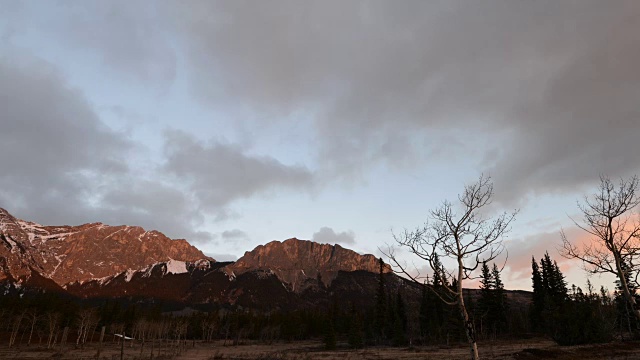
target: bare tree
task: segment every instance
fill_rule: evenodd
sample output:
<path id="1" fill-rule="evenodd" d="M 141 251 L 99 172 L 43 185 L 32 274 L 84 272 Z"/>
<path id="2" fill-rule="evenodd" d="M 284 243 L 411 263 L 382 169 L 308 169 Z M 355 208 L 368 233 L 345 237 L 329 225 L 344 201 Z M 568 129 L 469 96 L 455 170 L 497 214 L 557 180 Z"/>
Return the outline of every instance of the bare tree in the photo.
<path id="1" fill-rule="evenodd" d="M 37 309 L 33 308 L 28 311 L 26 315 L 28 320 L 30 321 L 30 331 L 28 340 L 27 345 L 30 346 L 35 326 L 37 322 L 40 317 L 37 311 Z"/>
<path id="2" fill-rule="evenodd" d="M 22 322 L 26 315 L 26 310 L 23 310 L 14 315 L 13 319 L 13 323 L 9 344 L 10 349 L 15 343 L 18 334 L 21 327 Z"/>
<path id="3" fill-rule="evenodd" d="M 474 272 L 483 262 L 494 260 L 504 249 L 502 241 L 518 211 L 511 213 L 504 212 L 492 218 L 486 217 L 481 213 L 491 204 L 493 193 L 493 185 L 489 177 L 480 176 L 477 182 L 466 186 L 463 193 L 458 196 L 459 203 L 455 205 L 445 200 L 440 206 L 430 211 L 429 218 L 424 226 L 411 231 L 406 230 L 400 234 L 394 234 L 394 239 L 399 246 L 406 248 L 412 253 L 429 264 L 435 276 L 448 280 L 456 286 L 444 286 L 444 294 L 430 287 L 439 298 L 448 305 L 456 306 L 463 321 L 472 359 L 479 359 L 475 330 L 465 305 L 463 294 L 463 280 L 476 278 Z M 422 284 L 423 276 L 410 272 L 405 263 L 401 263 L 390 247 L 388 255 L 398 271 L 417 283 Z M 448 271 L 438 260 L 448 258 L 456 262 L 456 271 Z"/>
<path id="4" fill-rule="evenodd" d="M 55 343 L 54 335 L 56 335 L 61 319 L 61 314 L 57 313 L 53 313 L 49 312 L 51 313 L 47 313 L 47 319 L 48 331 L 49 337 L 48 335 L 47 349 L 52 348 Z"/>
<path id="5" fill-rule="evenodd" d="M 616 275 L 620 282 L 622 291 L 635 316 L 640 320 L 640 311 L 637 307 L 636 298 L 630 293 L 628 280 L 638 283 L 637 278 L 640 267 L 640 220 L 635 210 L 640 203 L 640 197 L 638 193 L 639 183 L 638 177 L 634 176 L 627 180 L 621 179 L 618 184 L 614 184 L 608 177 L 601 176 L 599 186 L 596 192 L 590 197 L 585 196 L 583 202 L 577 204 L 583 215 L 582 222 L 574 221 L 577 226 L 591 236 L 590 241 L 577 246 L 571 242 L 562 230 L 561 235 L 563 243 L 560 253 L 564 258 L 581 260 L 585 270 L 591 273 L 610 273 Z M 633 280 L 629 278 L 634 272 L 636 276 Z"/>
<path id="6" fill-rule="evenodd" d="M 77 335 L 76 346 L 80 345 L 83 349 L 88 334 L 94 327 L 94 322 L 96 325 L 98 321 L 97 310 L 94 308 L 89 308 L 87 309 L 83 309 L 78 312 L 77 323 Z"/>

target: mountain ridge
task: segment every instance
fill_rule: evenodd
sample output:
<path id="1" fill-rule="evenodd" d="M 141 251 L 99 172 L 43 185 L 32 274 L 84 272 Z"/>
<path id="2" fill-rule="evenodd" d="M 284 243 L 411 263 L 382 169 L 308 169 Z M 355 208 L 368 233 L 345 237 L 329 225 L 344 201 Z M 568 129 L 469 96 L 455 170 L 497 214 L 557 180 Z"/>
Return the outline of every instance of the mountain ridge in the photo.
<path id="1" fill-rule="evenodd" d="M 112 226 L 99 222 L 77 225 L 47 226 L 16 218 L 5 209 L 0 208 L 0 240 L 5 246 L 0 248 L 0 279 L 7 278 L 15 279 L 28 276 L 35 271 L 64 288 L 70 285 L 76 288 L 90 282 L 104 285 L 124 274 L 128 280 L 140 272 L 150 272 L 155 266 L 164 266 L 166 270 L 161 276 L 189 272 L 188 266 L 202 270 L 209 269 L 214 260 L 183 239 L 172 240 L 155 230 L 147 231 L 141 227 L 124 225 Z M 241 258 L 220 268 L 221 272 L 231 280 L 246 273 L 271 274 L 290 291 L 300 293 L 311 287 L 329 287 L 339 272 L 365 271 L 375 273 L 380 271 L 378 259 L 370 254 L 362 255 L 336 244 L 323 244 L 294 237 L 283 241 L 275 240 L 245 252 Z M 383 264 L 383 272 L 388 274 L 392 271 L 389 265 Z M 176 270 L 170 267 L 180 267 L 180 272 Z"/>
<path id="2" fill-rule="evenodd" d="M 327 307 L 337 298 L 358 306 L 370 306 L 378 287 L 381 269 L 389 292 L 401 291 L 412 301 L 419 301 L 422 286 L 397 276 L 389 266 L 371 254 L 362 255 L 338 245 L 324 244 L 292 238 L 281 241 L 274 240 L 247 252 L 235 262 L 216 262 L 183 239 L 172 240 L 155 230 L 147 231 L 137 226 L 110 226 L 99 222 L 73 226 L 46 226 L 16 218 L 0 207 L 0 287 L 5 293 L 61 292 L 79 299 L 125 299 L 147 302 L 159 301 L 185 305 L 217 304 L 265 310 Z M 478 291 L 467 289 L 471 294 Z"/>
<path id="3" fill-rule="evenodd" d="M 0 246 L 0 257 L 5 259 L 0 275 L 0 281 L 10 275 L 14 278 L 30 275 L 30 269 L 37 271 L 43 276 L 51 279 L 61 286 L 72 281 L 84 281 L 113 275 L 125 270 L 142 268 L 154 262 L 167 261 L 171 259 L 183 261 L 194 261 L 202 259 L 213 260 L 183 239 L 172 240 L 157 230 L 147 231 L 141 227 L 124 225 L 114 226 L 106 225 L 100 222 L 71 226 L 47 226 L 19 219 L 10 214 L 7 210 L 0 208 Z"/>

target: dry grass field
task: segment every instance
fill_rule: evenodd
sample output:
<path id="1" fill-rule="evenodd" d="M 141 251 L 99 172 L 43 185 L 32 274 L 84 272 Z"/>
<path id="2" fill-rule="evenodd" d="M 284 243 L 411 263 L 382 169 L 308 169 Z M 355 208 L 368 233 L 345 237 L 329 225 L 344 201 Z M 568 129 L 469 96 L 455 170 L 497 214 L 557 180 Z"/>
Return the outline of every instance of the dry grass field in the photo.
<path id="1" fill-rule="evenodd" d="M 467 348 L 462 344 L 448 347 L 438 346 L 407 348 L 372 347 L 360 350 L 345 350 L 324 351 L 320 342 L 300 342 L 265 344 L 251 343 L 235 346 L 226 346 L 221 342 L 206 343 L 188 342 L 179 347 L 172 344 L 155 345 L 152 358 L 150 344 L 146 344 L 143 350 L 138 342 L 124 347 L 124 359 L 133 360 L 166 360 L 170 359 L 179 360 L 241 360 L 348 360 L 365 359 L 369 360 L 450 359 L 468 359 Z M 546 339 L 508 340 L 507 341 L 485 342 L 480 344 L 481 359 L 548 359 L 571 360 L 606 359 L 626 360 L 640 359 L 640 343 L 636 342 L 615 343 L 567 347 L 561 347 Z M 95 344 L 89 344 L 83 349 L 76 349 L 73 343 L 61 348 L 51 350 L 35 345 L 8 349 L 6 344 L 1 344 L 0 349 L 0 359 L 34 359 L 87 360 L 96 358 L 97 348 Z M 99 359 L 110 360 L 120 359 L 120 345 L 110 341 L 105 343 Z"/>

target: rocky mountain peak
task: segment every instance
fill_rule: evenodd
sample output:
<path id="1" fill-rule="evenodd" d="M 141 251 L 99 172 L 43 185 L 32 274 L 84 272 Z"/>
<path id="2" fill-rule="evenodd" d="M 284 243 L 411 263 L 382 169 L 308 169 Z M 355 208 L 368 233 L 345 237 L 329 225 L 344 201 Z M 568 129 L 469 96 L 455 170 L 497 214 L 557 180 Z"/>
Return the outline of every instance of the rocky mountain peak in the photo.
<path id="1" fill-rule="evenodd" d="M 14 278 L 30 273 L 30 269 L 35 269 L 44 276 L 53 280 L 60 285 L 76 281 L 81 282 L 108 276 L 132 269 L 140 269 L 154 263 L 168 261 L 172 259 L 178 261 L 194 261 L 202 259 L 212 260 L 185 240 L 174 241 L 158 231 L 148 231 L 138 226 L 111 226 L 100 223 L 92 223 L 75 226 L 45 226 L 15 218 L 4 209 L 0 209 L 0 258 L 5 258 L 5 277 L 11 274 Z"/>
<path id="2" fill-rule="evenodd" d="M 272 272 L 284 283 L 290 286 L 293 291 L 304 291 L 306 279 L 319 279 L 325 286 L 329 286 L 340 271 L 356 271 L 379 272 L 379 266 L 378 259 L 371 254 L 361 255 L 352 250 L 346 249 L 338 245 L 322 244 L 307 240 L 302 240 L 294 238 L 283 241 L 273 241 L 264 245 L 260 245 L 251 251 L 245 253 L 238 261 L 226 267 L 230 274 L 238 275 L 245 272 L 259 270 Z M 391 272 L 390 266 L 385 264 L 384 272 Z"/>

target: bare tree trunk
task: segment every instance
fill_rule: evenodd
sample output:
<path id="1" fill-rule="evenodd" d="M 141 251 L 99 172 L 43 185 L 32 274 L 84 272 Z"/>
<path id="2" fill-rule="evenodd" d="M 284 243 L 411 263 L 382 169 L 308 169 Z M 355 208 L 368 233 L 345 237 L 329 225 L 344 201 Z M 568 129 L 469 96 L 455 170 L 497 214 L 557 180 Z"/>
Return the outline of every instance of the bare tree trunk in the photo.
<path id="1" fill-rule="evenodd" d="M 48 348 L 53 348 L 55 345 L 56 344 L 59 332 L 59 330 L 60 329 L 56 328 L 53 334 L 53 340 Z"/>
<path id="2" fill-rule="evenodd" d="M 25 313 L 23 310 L 23 312 L 17 315 L 14 319 L 14 321 L 12 329 L 9 344 L 10 349 L 15 343 L 15 341 L 19 332 L 23 318 L 24 318 Z"/>
<path id="3" fill-rule="evenodd" d="M 469 316 L 465 305 L 463 293 L 463 280 L 463 268 L 462 257 L 458 257 L 458 263 L 459 265 L 458 270 L 457 295 L 457 301 L 461 317 L 464 323 L 465 331 L 470 349 L 471 360 L 479 360 L 479 356 L 477 346 L 477 342 L 475 330 L 474 325 Z"/>
<path id="4" fill-rule="evenodd" d="M 459 296 L 459 308 L 461 317 L 464 323 L 465 331 L 470 349 L 471 360 L 478 360 L 479 358 L 475 330 L 472 322 L 468 315 L 464 302 L 462 298 L 462 293 Z"/>
<path id="5" fill-rule="evenodd" d="M 38 317 L 37 318 L 37 314 L 34 309 L 34 312 L 30 314 L 31 318 L 31 325 L 30 334 L 28 340 L 28 346 L 30 346 L 35 325 Z"/>
<path id="6" fill-rule="evenodd" d="M 121 342 L 120 356 L 120 360 L 123 360 L 124 358 L 124 348 L 125 332 L 123 328 Z"/>
<path id="7" fill-rule="evenodd" d="M 624 295 L 634 316 L 640 321 L 640 309 L 638 309 L 636 299 L 631 293 L 628 286 L 627 280 L 621 265 L 622 260 L 620 256 L 617 251 L 614 254 L 614 258 L 616 265 L 616 269 L 618 273 L 618 278 L 620 282 L 622 289 Z"/>
<path id="8" fill-rule="evenodd" d="M 68 330 L 69 330 L 68 326 L 66 326 L 63 331 L 63 334 L 60 343 L 60 349 L 62 349 L 66 344 L 68 334 Z"/>
<path id="9" fill-rule="evenodd" d="M 98 347 L 96 356 L 96 360 L 99 360 L 100 355 L 102 348 L 103 341 L 105 332 L 105 326 L 102 326 L 101 331 Z"/>

